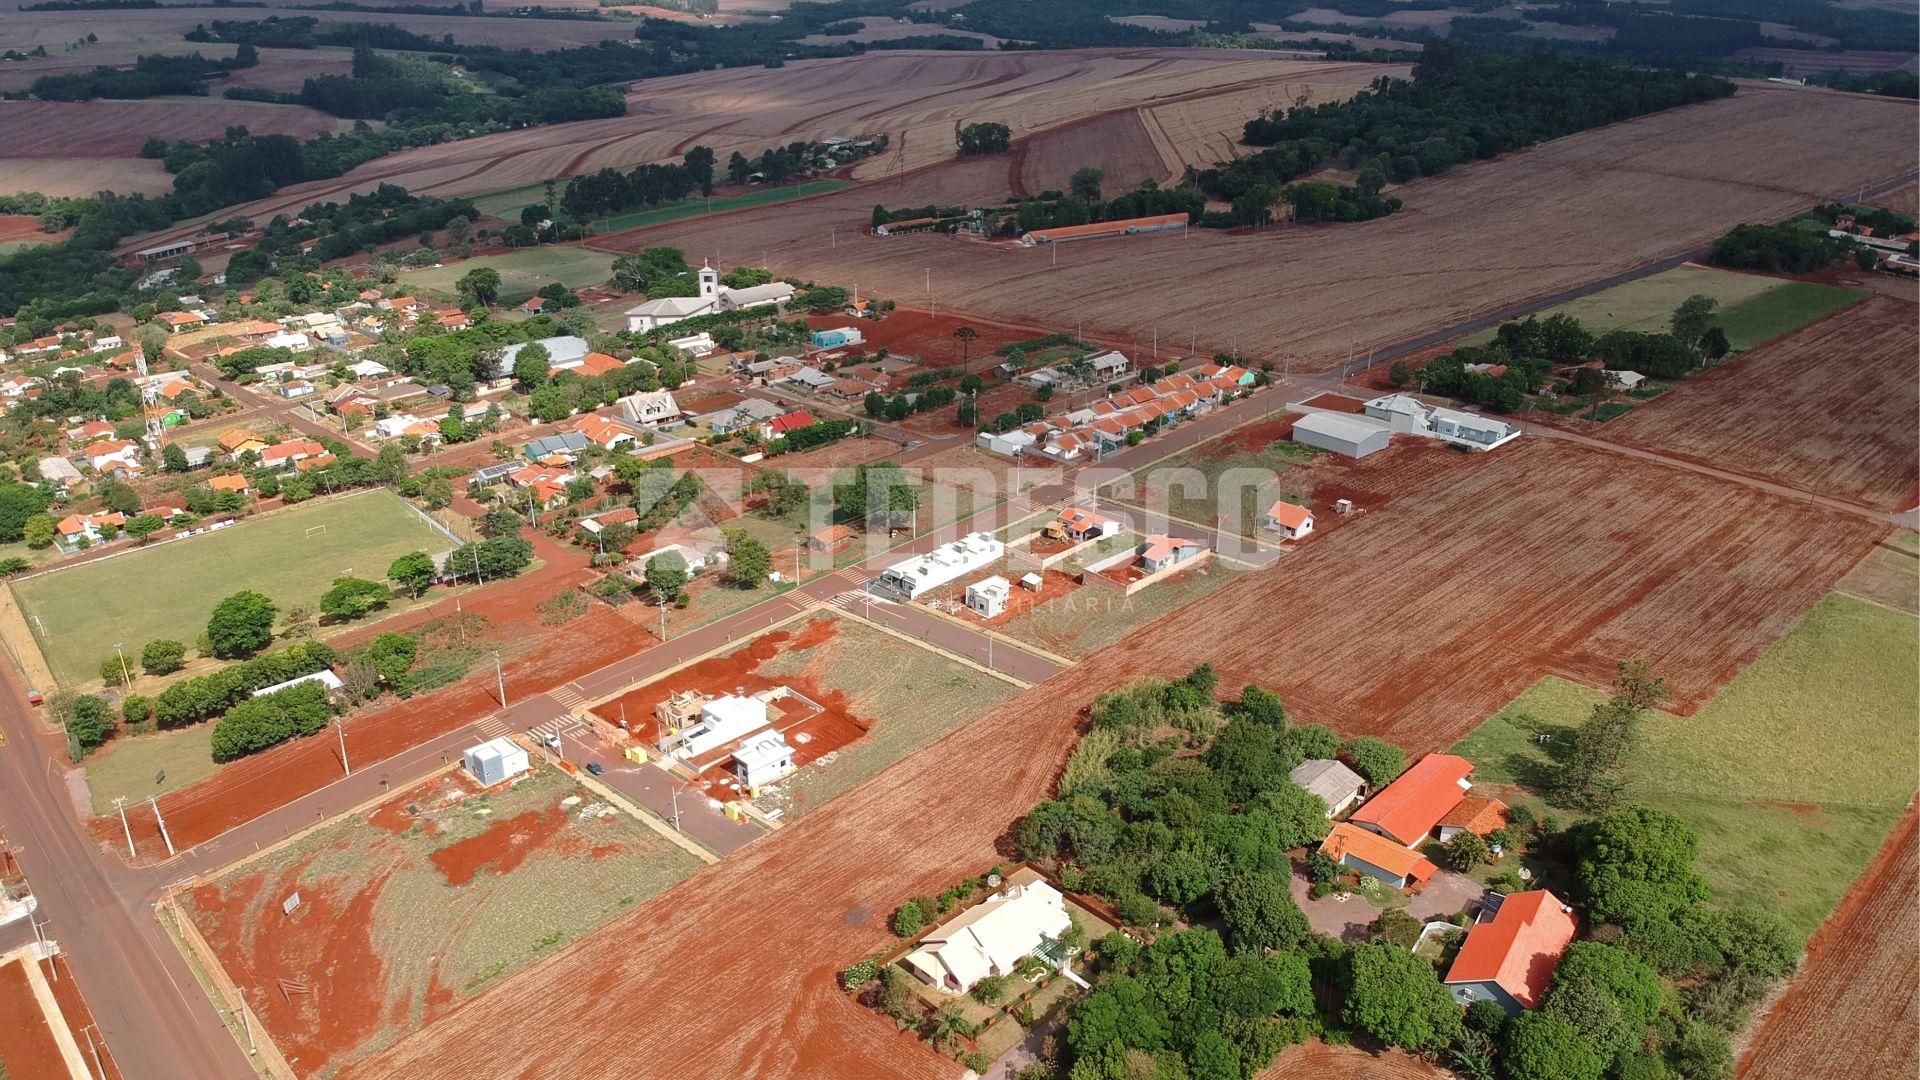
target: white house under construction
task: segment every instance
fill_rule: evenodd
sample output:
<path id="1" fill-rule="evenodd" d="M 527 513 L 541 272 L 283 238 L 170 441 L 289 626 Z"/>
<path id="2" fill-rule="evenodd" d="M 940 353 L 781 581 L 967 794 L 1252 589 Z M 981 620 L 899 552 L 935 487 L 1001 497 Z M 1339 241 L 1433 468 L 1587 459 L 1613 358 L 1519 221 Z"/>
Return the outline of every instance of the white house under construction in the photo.
<path id="1" fill-rule="evenodd" d="M 873 584 L 876 591 L 907 600 L 913 600 L 936 588 L 989 565 L 1003 557 L 1006 545 L 989 533 L 978 532 L 941 546 L 932 551 L 886 568 Z"/>

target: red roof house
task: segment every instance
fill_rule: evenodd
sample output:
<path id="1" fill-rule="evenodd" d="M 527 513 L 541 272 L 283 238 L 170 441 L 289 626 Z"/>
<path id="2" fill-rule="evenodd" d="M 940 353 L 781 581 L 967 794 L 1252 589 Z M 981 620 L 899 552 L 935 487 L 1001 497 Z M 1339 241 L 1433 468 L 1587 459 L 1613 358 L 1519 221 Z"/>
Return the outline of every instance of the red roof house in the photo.
<path id="1" fill-rule="evenodd" d="M 1423 842 L 1445 816 L 1461 802 L 1470 786 L 1468 779 L 1474 767 L 1464 758 L 1443 754 L 1429 754 L 1369 800 L 1349 817 L 1352 822 L 1410 847 Z"/>
<path id="2" fill-rule="evenodd" d="M 1418 852 L 1346 822 L 1335 822 L 1320 847 L 1321 852 L 1343 865 L 1379 879 L 1397 888 L 1407 888 L 1423 884 L 1431 878 L 1437 867 Z"/>
<path id="3" fill-rule="evenodd" d="M 809 410 L 802 409 L 774 418 L 761 426 L 761 436 L 767 439 L 784 436 L 794 431 L 810 426 L 816 422 Z"/>
<path id="4" fill-rule="evenodd" d="M 1444 980 L 1461 1005 L 1478 1000 L 1493 1000 L 1512 1014 L 1538 1005 L 1550 984 L 1561 955 L 1574 938 L 1577 928 L 1570 908 L 1549 891 L 1537 890 L 1506 895 L 1492 918 L 1472 926 Z"/>

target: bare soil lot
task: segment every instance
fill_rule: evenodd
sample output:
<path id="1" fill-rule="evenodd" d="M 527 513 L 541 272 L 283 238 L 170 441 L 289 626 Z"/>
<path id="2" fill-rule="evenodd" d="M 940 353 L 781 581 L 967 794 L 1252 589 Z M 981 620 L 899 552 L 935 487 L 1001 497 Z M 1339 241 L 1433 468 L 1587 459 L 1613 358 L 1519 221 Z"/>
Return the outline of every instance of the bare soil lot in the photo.
<path id="1" fill-rule="evenodd" d="M 0 145 L 7 158 L 132 158 L 147 138 L 203 140 L 222 136 L 229 126 L 249 126 L 306 139 L 325 131 L 343 130 L 352 123 L 309 108 L 207 98 L 157 101 L 72 102 L 0 101 Z M 0 178 L 10 163 L 0 158 Z"/>
<path id="2" fill-rule="evenodd" d="M 1746 86 L 1733 98 L 1651 116 L 1556 141 L 1401 188 L 1407 209 L 1377 222 L 1227 235 L 1196 229 L 1188 236 L 1135 237 L 1064 245 L 1058 252 L 924 235 L 860 236 L 872 206 L 997 197 L 992 161 L 971 161 L 764 211 L 663 226 L 592 241 L 620 251 L 664 244 L 712 253 L 721 263 L 765 263 L 781 274 L 861 284 L 881 295 L 912 296 L 930 268 L 940 307 L 984 317 L 1084 327 L 1084 335 L 1145 341 L 1156 329 L 1163 340 L 1196 337 L 1208 351 L 1240 345 L 1257 359 L 1277 359 L 1283 342 L 1297 369 L 1332 366 L 1355 347 L 1383 344 L 1704 245 L 1734 223 L 1780 219 L 1834 192 L 1915 169 L 1913 103 L 1809 90 Z M 817 242 L 832 227 L 840 230 L 834 247 Z M 1350 314 L 1361 309 L 1370 315 L 1361 332 Z"/>
<path id="3" fill-rule="evenodd" d="M 1910 508 L 1920 501 L 1920 460 L 1915 459 L 1914 432 L 1920 429 L 1919 332 L 1915 305 L 1886 297 L 1875 297 L 1743 355 L 1644 404 L 1603 428 L 1605 437 L 1781 482 L 1805 490 L 1886 510 Z"/>
<path id="4" fill-rule="evenodd" d="M 987 864 L 1010 821 L 1048 791 L 1085 705 L 1100 691 L 1142 675 L 1171 675 L 1209 659 L 1227 686 L 1271 685 L 1299 718 L 1399 739 L 1415 752 L 1448 744 L 1539 676 L 1555 672 L 1602 684 L 1620 657 L 1662 656 L 1680 707 L 1693 709 L 1796 621 L 1869 546 L 1877 530 L 1856 520 L 1662 466 L 1571 445 L 1525 439 L 1490 455 L 1461 455 L 1411 442 L 1354 464 L 1349 484 L 1368 511 L 1357 521 L 1207 600 L 1167 616 L 910 757 L 813 814 L 750 846 L 599 934 L 405 1040 L 350 1075 L 464 1077 L 486 1069 L 542 1078 L 592 1074 L 612 1054 L 671 1057 L 687 1077 L 806 1073 L 821 1077 L 930 1076 L 953 1067 L 848 1000 L 835 986 L 836 969 L 888 942 L 885 915 L 904 898 L 943 887 L 957 867 Z M 518 1044 L 486 1038 L 563 995 L 573 1008 L 552 1039 Z M 671 1026 L 622 1023 L 691 999 L 714 1003 Z M 769 963 L 764 942 L 803 941 L 807 951 Z M 728 926 L 727 935 L 684 935 L 686 925 Z"/>

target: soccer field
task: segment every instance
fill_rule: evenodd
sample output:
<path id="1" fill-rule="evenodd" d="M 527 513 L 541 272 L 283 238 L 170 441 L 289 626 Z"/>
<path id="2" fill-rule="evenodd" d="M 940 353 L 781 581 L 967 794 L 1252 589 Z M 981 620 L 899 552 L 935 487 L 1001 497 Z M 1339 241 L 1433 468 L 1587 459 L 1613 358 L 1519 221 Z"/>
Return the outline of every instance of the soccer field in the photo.
<path id="1" fill-rule="evenodd" d="M 227 595 L 247 589 L 265 592 L 284 610 L 301 604 L 317 612 L 318 599 L 336 577 L 347 575 L 382 581 L 393 558 L 410 551 L 443 552 L 454 545 L 391 491 L 379 490 L 295 506 L 211 533 L 153 546 L 12 583 L 13 590 L 53 672 L 66 685 L 96 679 L 100 661 L 113 654 L 114 643 L 121 642 L 133 664 L 146 641 L 163 638 L 183 641 L 191 650 L 214 606 Z"/>

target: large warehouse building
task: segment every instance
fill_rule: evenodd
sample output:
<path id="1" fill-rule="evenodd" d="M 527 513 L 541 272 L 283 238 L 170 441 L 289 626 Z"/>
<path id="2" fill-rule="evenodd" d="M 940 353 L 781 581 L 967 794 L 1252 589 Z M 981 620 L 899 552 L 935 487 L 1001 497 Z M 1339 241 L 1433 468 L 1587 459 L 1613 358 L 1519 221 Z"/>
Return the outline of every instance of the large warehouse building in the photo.
<path id="1" fill-rule="evenodd" d="M 1308 413 L 1295 422 L 1292 439 L 1297 442 L 1353 457 L 1360 458 L 1387 448 L 1392 431 L 1386 423 L 1366 417 L 1337 413 Z"/>

